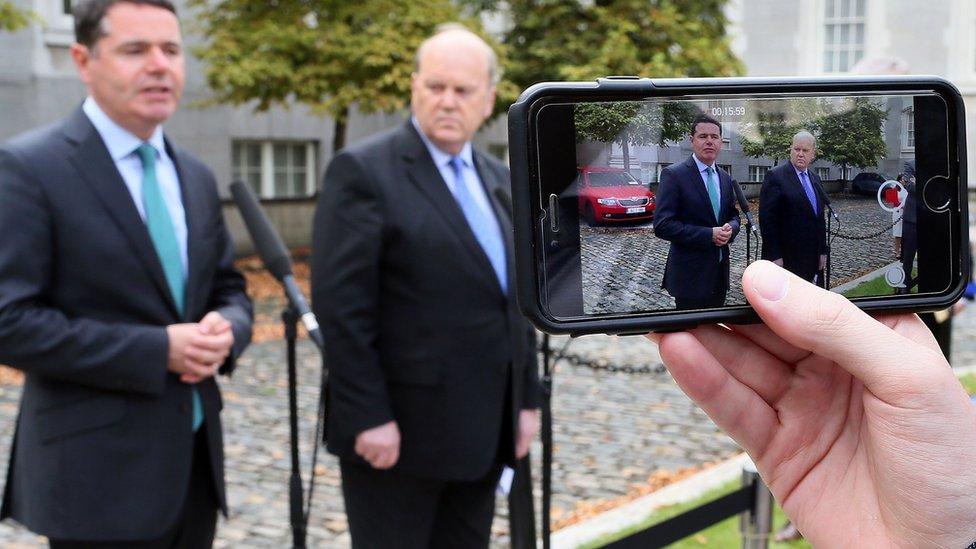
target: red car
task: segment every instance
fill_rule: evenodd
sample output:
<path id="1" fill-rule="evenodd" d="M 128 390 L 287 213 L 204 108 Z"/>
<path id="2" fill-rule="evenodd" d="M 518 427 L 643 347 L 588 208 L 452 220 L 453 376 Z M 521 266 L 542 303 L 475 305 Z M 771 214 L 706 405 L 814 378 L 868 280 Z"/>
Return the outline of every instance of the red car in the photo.
<path id="1" fill-rule="evenodd" d="M 619 168 L 591 166 L 580 166 L 577 181 L 579 214 L 592 226 L 607 222 L 620 222 L 652 219 L 655 207 L 655 197 L 648 187 L 637 180 L 628 172 Z"/>

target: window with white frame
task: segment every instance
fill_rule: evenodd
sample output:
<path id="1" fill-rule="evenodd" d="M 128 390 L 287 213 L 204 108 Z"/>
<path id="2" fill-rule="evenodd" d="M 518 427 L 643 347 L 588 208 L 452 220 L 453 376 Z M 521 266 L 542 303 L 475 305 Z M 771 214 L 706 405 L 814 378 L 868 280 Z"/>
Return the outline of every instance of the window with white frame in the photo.
<path id="1" fill-rule="evenodd" d="M 914 149 L 915 145 L 914 124 L 914 107 L 910 107 L 905 110 L 905 115 L 903 118 L 902 144 L 904 149 Z"/>
<path id="2" fill-rule="evenodd" d="M 815 167 L 815 173 L 821 181 L 826 181 L 830 179 L 830 171 L 829 167 Z"/>
<path id="3" fill-rule="evenodd" d="M 731 123 L 723 122 L 721 123 L 722 143 L 722 150 L 732 150 L 731 137 L 734 130 L 734 125 Z"/>
<path id="4" fill-rule="evenodd" d="M 315 192 L 316 156 L 317 144 L 313 141 L 276 141 L 234 140 L 232 144 L 232 156 L 233 178 L 247 183 L 263 198 L 291 198 L 311 196 Z"/>
<path id="5" fill-rule="evenodd" d="M 754 182 L 762 182 L 764 179 L 769 169 L 769 166 L 761 165 L 749 165 L 749 181 Z"/>
<path id="6" fill-rule="evenodd" d="M 824 0 L 824 48 L 823 71 L 827 73 L 835 73 L 846 72 L 863 57 L 865 48 L 865 9 L 866 0 Z"/>

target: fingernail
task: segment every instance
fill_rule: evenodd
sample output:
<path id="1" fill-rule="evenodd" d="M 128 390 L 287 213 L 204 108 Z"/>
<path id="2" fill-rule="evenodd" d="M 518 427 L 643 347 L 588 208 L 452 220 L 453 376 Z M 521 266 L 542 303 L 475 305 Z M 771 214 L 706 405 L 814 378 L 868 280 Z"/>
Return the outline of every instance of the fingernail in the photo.
<path id="1" fill-rule="evenodd" d="M 763 264 L 753 278 L 753 287 L 758 294 L 765 300 L 775 302 L 780 300 L 787 295 L 789 287 L 789 281 L 784 270 L 776 265 L 770 264 Z"/>

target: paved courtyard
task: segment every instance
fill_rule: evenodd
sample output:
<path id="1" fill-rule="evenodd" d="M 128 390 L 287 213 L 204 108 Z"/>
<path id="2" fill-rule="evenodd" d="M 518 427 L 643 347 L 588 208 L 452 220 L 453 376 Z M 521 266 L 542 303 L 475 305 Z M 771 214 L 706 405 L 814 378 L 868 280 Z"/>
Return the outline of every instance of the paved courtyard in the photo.
<path id="1" fill-rule="evenodd" d="M 660 287 L 670 243 L 655 237 L 652 224 L 625 226 L 581 227 L 581 247 L 584 311 L 589 314 L 667 309 L 674 308 L 674 299 Z M 840 222 L 834 221 L 830 231 L 840 235 L 831 240 L 831 287 L 842 284 L 895 261 L 891 229 L 866 240 L 851 240 L 850 236 L 872 235 L 891 225 L 891 214 L 881 209 L 874 199 L 839 194 L 831 199 Z M 745 303 L 741 287 L 741 274 L 749 262 L 756 259 L 758 239 L 754 236 L 747 237 L 744 226 L 731 246 L 730 289 L 726 299 L 728 305 Z M 758 210 L 757 202 L 752 203 L 753 212 Z M 751 245 L 747 257 L 747 243 Z"/>

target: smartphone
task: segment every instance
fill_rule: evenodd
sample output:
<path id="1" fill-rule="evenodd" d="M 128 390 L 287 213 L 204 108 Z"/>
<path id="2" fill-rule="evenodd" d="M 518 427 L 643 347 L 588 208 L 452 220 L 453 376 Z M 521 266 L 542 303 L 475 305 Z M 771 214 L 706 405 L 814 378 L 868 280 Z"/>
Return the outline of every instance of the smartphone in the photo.
<path id="1" fill-rule="evenodd" d="M 683 329 L 701 323 L 742 323 L 758 320 L 742 294 L 741 275 L 747 265 L 760 258 L 778 261 L 799 276 L 844 296 L 868 311 L 923 311 L 946 307 L 960 297 L 969 276 L 964 106 L 959 92 L 950 82 L 936 77 L 882 76 L 877 77 L 664 79 L 609 77 L 593 83 L 544 83 L 529 87 L 509 110 L 509 137 L 515 229 L 518 296 L 522 310 L 539 329 L 551 333 L 637 333 Z"/>

